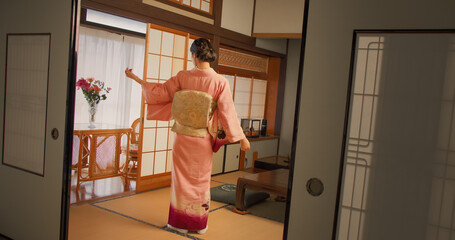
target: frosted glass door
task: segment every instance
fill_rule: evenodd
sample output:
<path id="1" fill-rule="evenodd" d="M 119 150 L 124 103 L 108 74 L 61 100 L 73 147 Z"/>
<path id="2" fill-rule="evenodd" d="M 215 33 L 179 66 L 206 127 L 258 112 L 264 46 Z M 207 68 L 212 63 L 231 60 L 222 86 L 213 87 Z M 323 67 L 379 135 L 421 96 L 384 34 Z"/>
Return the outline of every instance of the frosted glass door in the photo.
<path id="1" fill-rule="evenodd" d="M 360 33 L 357 37 L 350 115 L 345 155 L 342 193 L 340 204 L 338 235 L 337 239 L 343 240 L 360 239 L 428 239 L 448 240 L 455 239 L 455 154 L 454 134 L 455 118 L 455 34 L 427 33 L 364 34 Z"/>
<path id="2" fill-rule="evenodd" d="M 147 33 L 146 54 L 146 68 L 144 74 L 147 82 L 161 83 L 165 82 L 180 71 L 185 70 L 190 62 L 188 57 L 188 52 L 189 34 L 149 24 Z M 142 155 L 141 176 L 153 175 L 171 172 L 172 160 L 173 133 L 170 131 L 174 121 L 157 121 L 144 119 L 144 125 L 142 135 Z M 142 116 L 145 116 L 147 111 L 147 105 L 143 103 L 143 109 Z"/>

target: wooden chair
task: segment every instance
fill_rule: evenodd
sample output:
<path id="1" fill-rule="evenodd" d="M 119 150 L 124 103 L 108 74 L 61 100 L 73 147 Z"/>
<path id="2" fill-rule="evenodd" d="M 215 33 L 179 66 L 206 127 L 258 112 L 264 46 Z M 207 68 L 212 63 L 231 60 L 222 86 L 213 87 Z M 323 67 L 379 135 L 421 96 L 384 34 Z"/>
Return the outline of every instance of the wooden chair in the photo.
<path id="1" fill-rule="evenodd" d="M 138 175 L 137 174 L 138 151 L 139 143 L 139 135 L 141 120 L 141 118 L 137 118 L 132 124 L 131 127 L 132 129 L 130 139 L 129 152 L 128 157 L 124 166 L 125 178 L 125 187 L 129 187 L 129 181 L 132 180 L 136 180 Z"/>

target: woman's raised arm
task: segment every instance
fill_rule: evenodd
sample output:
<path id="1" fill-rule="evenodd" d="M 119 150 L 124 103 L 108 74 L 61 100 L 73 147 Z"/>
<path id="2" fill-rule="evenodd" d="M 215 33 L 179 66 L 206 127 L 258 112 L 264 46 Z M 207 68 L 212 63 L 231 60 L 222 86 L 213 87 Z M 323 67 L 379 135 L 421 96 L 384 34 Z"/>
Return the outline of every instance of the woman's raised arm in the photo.
<path id="1" fill-rule="evenodd" d="M 129 78 L 133 79 L 134 80 L 138 83 L 142 85 L 144 81 L 137 76 L 133 73 L 132 74 L 132 69 L 127 68 L 125 71 L 125 75 Z"/>

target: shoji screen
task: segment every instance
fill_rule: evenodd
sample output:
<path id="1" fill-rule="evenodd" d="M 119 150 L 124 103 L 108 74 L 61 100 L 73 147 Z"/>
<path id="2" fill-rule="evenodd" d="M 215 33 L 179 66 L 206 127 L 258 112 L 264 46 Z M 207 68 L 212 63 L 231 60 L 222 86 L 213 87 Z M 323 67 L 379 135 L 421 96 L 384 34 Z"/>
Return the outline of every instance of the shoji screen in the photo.
<path id="1" fill-rule="evenodd" d="M 250 118 L 257 119 L 263 119 L 264 117 L 265 105 L 266 99 L 267 81 L 265 80 L 253 79 L 252 89 L 251 94 L 251 103 Z"/>
<path id="2" fill-rule="evenodd" d="M 238 116 L 239 120 L 243 118 L 249 118 L 250 104 L 250 96 L 251 82 L 251 78 L 240 77 L 236 77 L 235 80 L 235 85 L 236 87 L 234 97 L 234 102 L 235 106 Z"/>
<path id="3" fill-rule="evenodd" d="M 187 6 L 192 8 L 197 9 L 203 12 L 211 14 L 212 12 L 213 4 L 213 0 L 170 0 L 170 1 L 179 3 L 179 4 Z"/>
<path id="4" fill-rule="evenodd" d="M 234 98 L 234 89 L 235 91 L 234 87 L 235 88 L 234 84 L 235 80 L 235 76 L 229 75 L 223 75 L 222 73 L 222 76 L 226 78 L 228 80 L 231 93 L 233 98 Z"/>
<path id="5" fill-rule="evenodd" d="M 187 69 L 188 61 L 188 54 L 189 34 L 171 29 L 161 27 L 156 25 L 148 24 L 146 48 L 146 54 L 147 52 L 144 75 L 147 82 L 163 83 L 180 71 Z M 167 173 L 171 172 L 172 156 L 173 134 L 170 130 L 174 121 L 161 121 L 147 120 L 144 118 L 142 137 L 142 153 L 141 176 L 146 176 Z M 147 106 L 143 101 L 142 116 L 145 116 Z"/>
<path id="6" fill-rule="evenodd" d="M 235 106 L 239 120 L 243 118 L 263 119 L 264 115 L 266 99 L 267 81 L 258 79 L 250 78 L 228 75 L 223 75 L 228 81 L 232 92 Z"/>

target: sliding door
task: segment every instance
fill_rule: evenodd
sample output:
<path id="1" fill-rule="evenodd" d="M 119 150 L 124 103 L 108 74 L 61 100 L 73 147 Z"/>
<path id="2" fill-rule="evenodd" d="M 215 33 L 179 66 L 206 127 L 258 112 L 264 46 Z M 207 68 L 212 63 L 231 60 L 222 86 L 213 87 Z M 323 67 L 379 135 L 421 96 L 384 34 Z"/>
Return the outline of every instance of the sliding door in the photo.
<path id="1" fill-rule="evenodd" d="M 164 83 L 173 76 L 175 76 L 179 71 L 193 68 L 189 47 L 193 40 L 188 33 L 183 32 L 151 24 L 148 24 L 146 40 L 146 48 L 144 74 L 144 78 L 147 82 L 160 83 Z M 143 122 L 141 132 L 142 145 L 138 148 L 141 153 L 140 174 L 138 182 L 137 191 L 139 192 L 154 188 L 166 186 L 170 184 L 170 176 L 172 160 L 173 133 L 170 131 L 174 121 L 159 121 L 146 119 L 147 106 L 144 99 L 142 101 L 141 115 Z"/>

